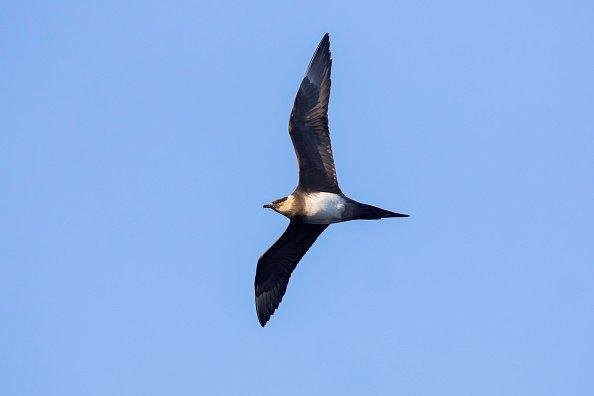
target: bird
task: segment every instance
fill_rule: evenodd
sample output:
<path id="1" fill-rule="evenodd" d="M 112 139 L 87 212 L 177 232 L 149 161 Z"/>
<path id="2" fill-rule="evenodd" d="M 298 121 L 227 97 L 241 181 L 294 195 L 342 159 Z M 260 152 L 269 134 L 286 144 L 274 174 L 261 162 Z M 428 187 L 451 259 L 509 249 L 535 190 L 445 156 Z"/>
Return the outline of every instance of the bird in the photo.
<path id="1" fill-rule="evenodd" d="M 298 164 L 298 185 L 290 195 L 275 200 L 262 206 L 282 214 L 290 220 L 287 228 L 280 237 L 258 260 L 254 284 L 256 312 L 260 325 L 264 327 L 279 305 L 286 291 L 292 273 L 301 259 L 316 240 L 330 224 L 353 220 L 367 220 L 409 216 L 355 201 L 343 194 L 338 184 L 330 139 L 328 124 L 328 110 L 331 82 L 331 68 L 332 64 L 329 34 L 325 33 L 310 62 L 305 75 L 299 87 L 289 119 L 289 134 L 293 144 Z"/>

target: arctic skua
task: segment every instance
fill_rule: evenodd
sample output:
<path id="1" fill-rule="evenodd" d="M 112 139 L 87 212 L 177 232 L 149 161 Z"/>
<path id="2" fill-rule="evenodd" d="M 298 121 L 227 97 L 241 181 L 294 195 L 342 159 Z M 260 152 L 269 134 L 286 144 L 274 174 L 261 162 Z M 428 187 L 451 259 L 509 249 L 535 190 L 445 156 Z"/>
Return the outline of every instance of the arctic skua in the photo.
<path id="1" fill-rule="evenodd" d="M 272 209 L 290 219 L 288 227 L 278 240 L 259 258 L 255 278 L 255 299 L 257 315 L 261 326 L 265 325 L 278 307 L 286 291 L 290 276 L 300 260 L 320 235 L 330 224 L 353 220 L 367 220 L 396 217 L 408 217 L 408 215 L 393 212 L 355 201 L 344 195 L 338 185 L 330 140 L 327 115 L 331 82 L 330 78 L 332 61 L 330 51 L 329 35 L 325 34 L 317 48 L 299 88 L 289 120 L 289 133 L 297 156 L 299 172 L 298 184 L 294 192 L 287 196 L 273 201 L 263 207 Z"/>

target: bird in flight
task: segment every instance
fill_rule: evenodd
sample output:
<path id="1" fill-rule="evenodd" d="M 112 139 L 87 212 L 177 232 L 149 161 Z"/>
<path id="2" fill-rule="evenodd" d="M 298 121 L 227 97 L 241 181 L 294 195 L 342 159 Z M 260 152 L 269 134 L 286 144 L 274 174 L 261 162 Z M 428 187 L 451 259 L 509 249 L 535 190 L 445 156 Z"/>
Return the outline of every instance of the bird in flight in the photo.
<path id="1" fill-rule="evenodd" d="M 330 140 L 327 115 L 331 82 L 330 78 L 332 61 L 330 51 L 329 35 L 326 33 L 319 44 L 300 86 L 295 99 L 289 122 L 289 132 L 298 161 L 299 175 L 298 184 L 294 192 L 287 196 L 273 201 L 263 207 L 272 209 L 290 219 L 288 227 L 280 237 L 258 260 L 255 279 L 255 301 L 257 314 L 261 327 L 265 325 L 278 307 L 286 291 L 290 276 L 300 260 L 320 235 L 330 224 L 359 219 L 368 220 L 395 217 L 408 217 L 408 215 L 393 212 L 352 200 L 343 194 L 338 185 Z"/>

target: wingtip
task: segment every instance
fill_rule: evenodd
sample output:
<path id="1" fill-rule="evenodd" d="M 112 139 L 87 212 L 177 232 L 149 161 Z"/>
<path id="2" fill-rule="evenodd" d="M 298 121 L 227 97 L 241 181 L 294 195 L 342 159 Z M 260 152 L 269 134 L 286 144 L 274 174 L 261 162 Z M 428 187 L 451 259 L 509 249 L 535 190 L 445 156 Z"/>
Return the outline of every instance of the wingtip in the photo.
<path id="1" fill-rule="evenodd" d="M 270 319 L 274 312 L 276 308 L 271 309 L 273 306 L 270 300 L 270 294 L 264 293 L 259 296 L 256 296 L 256 311 L 257 317 L 261 327 L 265 327 L 265 326 Z"/>
<path id="2" fill-rule="evenodd" d="M 314 58 L 315 58 L 317 54 L 322 52 L 323 53 L 330 52 L 330 44 L 329 33 L 325 33 L 318 45 L 315 52 L 314 53 Z"/>
<path id="3" fill-rule="evenodd" d="M 324 47 L 328 47 L 328 51 L 329 49 L 330 40 L 329 37 L 329 33 L 325 33 L 320 42 L 318 46 L 318 48 Z"/>
<path id="4" fill-rule="evenodd" d="M 329 34 L 325 33 L 318 45 L 311 59 L 306 72 L 306 76 L 310 82 L 319 87 L 322 81 L 327 72 L 329 78 L 329 72 L 332 62 L 330 48 Z"/>
<path id="5" fill-rule="evenodd" d="M 263 315 L 261 311 L 258 309 L 258 305 L 256 308 L 258 321 L 261 326 L 261 327 L 265 327 L 268 321 L 270 316 L 268 318 Z"/>

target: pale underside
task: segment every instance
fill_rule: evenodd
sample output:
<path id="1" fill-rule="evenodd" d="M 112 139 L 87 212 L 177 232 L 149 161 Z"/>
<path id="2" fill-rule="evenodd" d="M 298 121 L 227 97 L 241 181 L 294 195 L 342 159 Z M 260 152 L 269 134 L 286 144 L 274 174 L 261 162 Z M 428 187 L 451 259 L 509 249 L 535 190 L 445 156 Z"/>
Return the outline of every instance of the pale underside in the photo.
<path id="1" fill-rule="evenodd" d="M 346 206 L 346 200 L 341 195 L 323 192 L 309 193 L 305 202 L 305 215 L 304 222 L 311 224 L 329 224 L 339 222 L 343 220 L 343 216 Z"/>
<path id="2" fill-rule="evenodd" d="M 288 217 L 295 215 L 299 216 L 301 222 L 312 224 L 330 224 L 340 222 L 344 220 L 344 215 L 347 204 L 346 200 L 342 195 L 326 192 L 312 192 L 303 196 L 304 199 L 303 206 L 297 214 L 296 211 L 296 200 L 291 194 L 278 209 L 278 212 Z"/>

